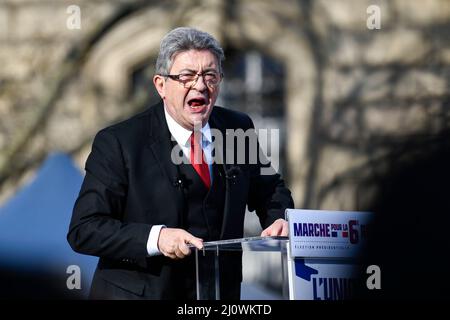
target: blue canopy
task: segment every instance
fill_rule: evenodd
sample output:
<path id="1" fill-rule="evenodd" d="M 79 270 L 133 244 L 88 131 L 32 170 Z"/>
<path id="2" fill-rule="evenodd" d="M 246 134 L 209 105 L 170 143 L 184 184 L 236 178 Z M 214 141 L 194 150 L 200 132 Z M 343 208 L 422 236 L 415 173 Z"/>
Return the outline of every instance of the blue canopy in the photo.
<path id="1" fill-rule="evenodd" d="M 54 275 L 59 279 L 67 279 L 73 273 L 67 273 L 67 268 L 72 265 L 79 266 L 81 274 L 81 295 L 85 296 L 89 288 L 98 258 L 75 253 L 68 244 L 66 237 L 71 217 L 73 206 L 81 186 L 83 176 L 69 156 L 61 153 L 54 153 L 48 157 L 31 182 L 22 189 L 0 209 L 0 269 L 5 270 L 14 270 L 14 272 L 31 274 L 37 277 L 43 272 Z M 68 290 L 65 282 L 63 282 L 64 289 Z"/>

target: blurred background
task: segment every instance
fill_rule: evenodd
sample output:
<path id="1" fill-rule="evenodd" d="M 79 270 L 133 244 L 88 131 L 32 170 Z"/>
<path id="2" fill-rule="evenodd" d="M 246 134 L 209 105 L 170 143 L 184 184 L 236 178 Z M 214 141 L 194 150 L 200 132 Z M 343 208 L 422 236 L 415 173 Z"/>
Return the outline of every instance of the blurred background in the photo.
<path id="1" fill-rule="evenodd" d="M 257 128 L 280 129 L 280 152 L 280 170 L 292 191 L 296 208 L 340 210 L 366 210 L 372 208 L 380 192 L 381 183 L 392 167 L 428 150 L 421 147 L 441 143 L 433 137 L 442 135 L 450 126 L 450 0 L 276 0 L 183 0 L 161 1 L 103 0 L 1 0 L 0 7 L 0 297 L 46 297 L 83 298 L 88 288 L 97 258 L 73 254 L 65 239 L 72 208 L 84 174 L 84 165 L 95 133 L 102 128 L 141 111 L 159 99 L 151 81 L 161 38 L 170 30 L 179 26 L 192 26 L 208 32 L 217 38 L 225 50 L 224 77 L 217 105 L 250 113 Z M 279 256 L 246 257 L 244 278 L 272 298 L 280 290 Z M 82 278 L 81 289 L 67 290 L 66 281 L 71 274 L 67 269 L 70 265 L 79 265 Z M 261 229 L 254 214 L 247 213 L 245 235 L 257 235 Z M 367 10 L 372 4 L 379 8 L 380 28 L 369 29 L 372 12 Z M 75 25 L 79 8 L 79 27 Z"/>

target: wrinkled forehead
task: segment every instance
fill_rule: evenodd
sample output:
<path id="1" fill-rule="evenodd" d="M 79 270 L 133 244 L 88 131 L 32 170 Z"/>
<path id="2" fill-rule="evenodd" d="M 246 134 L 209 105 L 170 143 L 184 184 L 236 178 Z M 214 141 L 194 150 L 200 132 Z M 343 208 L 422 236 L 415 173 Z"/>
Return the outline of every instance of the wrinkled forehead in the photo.
<path id="1" fill-rule="evenodd" d="M 217 57 L 209 50 L 187 50 L 189 51 L 184 51 L 177 54 L 173 57 L 172 61 L 171 71 L 191 70 L 195 71 L 206 70 L 210 69 L 219 70 L 219 66 Z"/>

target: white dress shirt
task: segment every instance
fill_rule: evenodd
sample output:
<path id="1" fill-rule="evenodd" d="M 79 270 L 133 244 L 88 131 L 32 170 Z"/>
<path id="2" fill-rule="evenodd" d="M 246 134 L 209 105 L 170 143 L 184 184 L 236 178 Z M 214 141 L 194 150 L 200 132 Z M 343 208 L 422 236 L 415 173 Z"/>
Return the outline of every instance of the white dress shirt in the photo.
<path id="1" fill-rule="evenodd" d="M 166 108 L 164 106 L 165 117 L 169 130 L 171 134 L 187 158 L 190 159 L 190 151 L 191 147 L 190 142 L 190 136 L 192 135 L 192 131 L 186 129 L 174 120 L 167 112 Z M 206 161 L 208 165 L 212 184 L 212 139 L 211 130 L 208 122 L 201 128 L 202 136 L 202 140 L 201 142 Z M 164 225 L 154 225 L 151 229 L 147 243 L 147 251 L 149 256 L 154 256 L 160 254 L 158 243 L 159 236 L 161 229 L 165 227 Z"/>

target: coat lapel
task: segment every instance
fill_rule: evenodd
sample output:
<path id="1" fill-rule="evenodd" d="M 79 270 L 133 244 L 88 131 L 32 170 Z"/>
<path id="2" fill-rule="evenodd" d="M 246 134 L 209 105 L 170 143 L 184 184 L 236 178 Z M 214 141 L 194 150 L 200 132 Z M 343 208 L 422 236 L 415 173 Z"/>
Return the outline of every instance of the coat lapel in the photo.
<path id="1" fill-rule="evenodd" d="M 182 189 L 176 182 L 179 174 L 176 164 L 171 160 L 171 154 L 173 147 L 171 139 L 171 135 L 166 122 L 163 103 L 161 102 L 153 107 L 153 115 L 150 117 L 151 121 L 149 141 L 149 147 L 158 163 L 164 176 L 166 177 L 167 181 L 172 187 L 173 193 L 173 197 L 169 196 L 170 199 L 174 199 L 176 205 L 177 203 L 179 220 L 182 224 L 183 216 L 183 211 L 184 201 Z"/>

